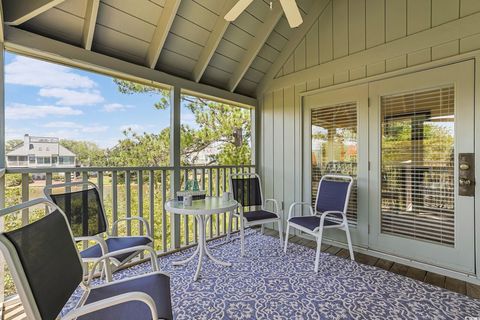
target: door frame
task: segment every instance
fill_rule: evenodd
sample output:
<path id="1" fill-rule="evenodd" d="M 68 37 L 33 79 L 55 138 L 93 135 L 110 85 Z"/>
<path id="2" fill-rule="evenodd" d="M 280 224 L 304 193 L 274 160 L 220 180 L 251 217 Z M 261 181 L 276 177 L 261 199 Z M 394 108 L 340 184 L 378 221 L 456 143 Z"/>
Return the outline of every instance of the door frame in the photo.
<path id="1" fill-rule="evenodd" d="M 387 71 L 383 73 L 372 75 L 366 75 L 362 78 L 309 89 L 304 88 L 298 91 L 296 89 L 295 100 L 300 106 L 298 126 L 296 130 L 299 138 L 296 142 L 302 144 L 303 140 L 303 100 L 305 97 L 319 93 L 355 86 L 393 77 L 431 69 L 465 61 L 471 60 L 475 61 L 475 125 L 480 128 L 480 110 L 476 111 L 480 103 L 480 50 L 478 49 L 456 55 L 435 60 L 411 66 L 404 65 L 403 67 Z M 480 232 L 475 238 L 476 275 L 470 275 L 463 273 L 396 256 L 387 254 L 366 248 L 355 246 L 359 252 L 371 255 L 380 258 L 386 259 L 407 265 L 416 267 L 424 270 L 441 274 L 472 283 L 480 284 L 480 242 Z M 299 164 L 295 170 L 299 185 L 304 185 L 303 160 L 303 145 L 300 145 L 298 149 Z M 480 130 L 475 131 L 475 150 L 479 150 L 475 155 L 476 176 L 478 182 L 480 175 Z M 480 230 L 480 205 L 475 206 L 475 230 Z M 299 188 L 298 194 L 294 195 L 297 201 L 301 201 L 303 188 Z M 325 242 L 335 245 L 342 245 L 341 243 L 325 239 Z M 480 199 L 480 188 L 476 188 L 476 199 Z M 306 79 L 299 79 L 298 83 L 302 83 Z M 297 86 L 305 87 L 305 82 Z"/>
<path id="2" fill-rule="evenodd" d="M 370 111 L 370 160 L 372 167 L 370 174 L 370 194 L 369 198 L 371 231 L 369 237 L 369 248 L 379 251 L 468 274 L 475 274 L 475 229 L 473 225 L 475 221 L 475 197 L 458 197 L 458 153 L 475 151 L 475 139 L 474 134 L 475 122 L 473 118 L 469 123 L 455 125 L 455 160 L 454 164 L 455 188 L 455 246 L 451 248 L 436 244 L 428 244 L 412 239 L 381 233 L 381 139 L 380 96 L 411 91 L 411 82 L 417 82 L 413 86 L 419 90 L 454 84 L 455 88 L 455 106 L 471 101 L 472 115 L 474 114 L 474 65 L 473 60 L 441 67 L 379 81 L 371 82 L 369 86 L 371 104 Z M 460 231 L 458 219 L 465 219 L 463 213 L 462 206 L 468 206 L 464 209 L 472 208 L 471 222 L 472 226 L 471 234 Z M 468 150 L 468 147 L 458 143 L 459 131 L 463 131 L 465 135 L 471 133 L 471 141 L 467 142 L 473 150 Z M 417 250 L 411 254 L 406 253 L 413 245 Z M 459 110 L 456 106 L 455 111 L 457 121 Z M 471 258 L 463 255 L 472 255 L 470 263 L 466 261 Z M 457 246 L 463 245 L 464 249 Z"/>
<path id="3" fill-rule="evenodd" d="M 368 247 L 368 225 L 369 221 L 368 192 L 369 188 L 368 159 L 369 142 L 368 137 L 369 128 L 368 123 L 368 84 L 362 84 L 345 88 L 323 92 L 316 94 L 303 97 L 302 105 L 303 115 L 303 147 L 302 151 L 303 159 L 303 201 L 311 203 L 311 196 L 311 109 L 319 107 L 326 107 L 351 102 L 357 102 L 357 184 L 358 188 L 357 199 L 357 225 L 349 228 L 352 239 L 352 243 L 357 246 Z M 346 243 L 345 235 L 343 231 L 326 229 L 324 233 L 324 238 Z"/>

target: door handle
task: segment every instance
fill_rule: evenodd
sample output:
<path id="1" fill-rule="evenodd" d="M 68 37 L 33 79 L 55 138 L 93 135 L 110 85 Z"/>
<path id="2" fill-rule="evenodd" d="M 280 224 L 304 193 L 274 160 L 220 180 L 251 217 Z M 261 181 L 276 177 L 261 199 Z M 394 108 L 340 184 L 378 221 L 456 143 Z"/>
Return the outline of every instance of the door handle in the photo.
<path id="1" fill-rule="evenodd" d="M 459 188 L 458 191 L 460 196 L 469 196 L 471 197 L 475 195 L 475 170 L 474 153 L 459 153 L 459 163 L 458 161 L 459 168 L 458 184 Z"/>

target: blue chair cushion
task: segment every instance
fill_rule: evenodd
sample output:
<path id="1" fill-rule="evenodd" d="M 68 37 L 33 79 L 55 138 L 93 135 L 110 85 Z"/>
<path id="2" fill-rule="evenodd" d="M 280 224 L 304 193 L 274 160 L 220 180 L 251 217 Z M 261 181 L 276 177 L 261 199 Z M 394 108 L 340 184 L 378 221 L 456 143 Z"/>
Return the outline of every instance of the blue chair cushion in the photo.
<path id="1" fill-rule="evenodd" d="M 316 211 L 320 212 L 331 211 L 338 211 L 343 212 L 345 204 L 349 183 L 344 181 L 323 180 L 320 185 L 320 189 L 318 193 L 316 203 Z"/>
<path id="2" fill-rule="evenodd" d="M 304 216 L 300 217 L 294 217 L 290 218 L 289 222 L 303 227 L 313 231 L 319 227 L 320 221 L 320 217 L 318 216 Z M 324 226 L 339 225 L 342 223 L 338 221 L 334 221 L 325 219 L 324 222 Z"/>
<path id="3" fill-rule="evenodd" d="M 85 305 L 104 299 L 110 298 L 120 294 L 131 292 L 142 292 L 150 295 L 155 302 L 159 319 L 173 319 L 171 302 L 170 285 L 170 280 L 168 276 L 163 274 L 155 273 L 142 277 L 120 282 L 114 282 L 110 285 L 92 289 L 86 300 Z M 137 301 L 133 301 L 106 308 L 78 318 L 80 320 L 91 320 L 95 319 L 110 320 L 151 320 L 151 315 L 150 310 L 147 305 L 142 302 Z"/>
<path id="4" fill-rule="evenodd" d="M 248 222 L 262 220 L 267 219 L 278 218 L 277 215 L 271 212 L 266 211 L 262 210 L 256 210 L 258 211 L 253 211 L 245 212 L 244 215 Z"/>
<path id="5" fill-rule="evenodd" d="M 136 246 L 151 244 L 151 240 L 147 237 L 113 237 L 106 239 L 106 243 L 108 248 L 108 252 L 129 248 Z M 80 254 L 82 258 L 97 258 L 102 256 L 101 247 L 97 244 L 81 252 Z M 123 261 L 133 254 L 133 252 L 121 254 L 114 257 L 121 262 L 125 262 Z"/>

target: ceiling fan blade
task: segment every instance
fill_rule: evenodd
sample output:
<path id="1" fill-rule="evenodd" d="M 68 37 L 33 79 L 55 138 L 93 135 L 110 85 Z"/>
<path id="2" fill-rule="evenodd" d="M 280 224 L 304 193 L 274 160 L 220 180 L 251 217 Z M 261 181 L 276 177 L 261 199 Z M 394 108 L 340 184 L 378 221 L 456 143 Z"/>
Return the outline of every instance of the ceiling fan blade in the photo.
<path id="1" fill-rule="evenodd" d="M 253 1 L 254 0 L 239 0 L 225 16 L 225 20 L 230 21 L 234 21 Z"/>
<path id="2" fill-rule="evenodd" d="M 284 11 L 287 19 L 291 28 L 293 28 L 297 27 L 304 22 L 302 18 L 298 7 L 295 0 L 279 0 Z"/>

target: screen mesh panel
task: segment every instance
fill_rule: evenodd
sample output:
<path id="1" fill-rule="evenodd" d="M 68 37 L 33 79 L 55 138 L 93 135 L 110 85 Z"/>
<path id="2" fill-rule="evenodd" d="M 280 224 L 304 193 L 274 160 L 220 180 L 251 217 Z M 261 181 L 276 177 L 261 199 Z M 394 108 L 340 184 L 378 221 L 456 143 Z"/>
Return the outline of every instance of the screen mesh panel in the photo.
<path id="1" fill-rule="evenodd" d="M 232 178 L 232 182 L 233 194 L 235 200 L 239 202 L 242 206 L 246 207 L 255 206 L 262 206 L 262 201 L 259 181 L 257 177 L 252 178 L 246 177 L 241 178 Z"/>
<path id="2" fill-rule="evenodd" d="M 318 184 L 322 176 L 326 174 L 340 174 L 352 176 L 354 178 L 347 215 L 348 219 L 351 224 L 357 224 L 357 188 L 356 184 L 357 170 L 357 103 L 344 104 L 312 109 L 311 113 L 312 159 L 312 203 L 315 203 L 315 199 L 317 194 Z"/>
<path id="3" fill-rule="evenodd" d="M 391 96 L 381 97 L 382 130 L 381 155 L 382 164 L 381 199 L 381 232 L 450 246 L 454 246 L 454 99 L 454 87 L 450 86 Z"/>

